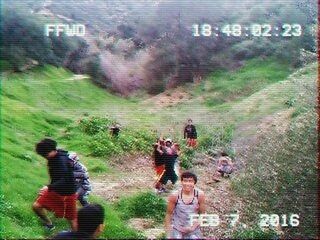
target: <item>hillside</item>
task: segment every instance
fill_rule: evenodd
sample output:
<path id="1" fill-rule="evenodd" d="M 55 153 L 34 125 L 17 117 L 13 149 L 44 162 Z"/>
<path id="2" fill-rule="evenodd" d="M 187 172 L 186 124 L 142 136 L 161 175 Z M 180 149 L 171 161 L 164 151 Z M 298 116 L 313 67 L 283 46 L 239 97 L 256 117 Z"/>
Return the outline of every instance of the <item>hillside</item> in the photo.
<path id="1" fill-rule="evenodd" d="M 138 97 L 125 99 L 110 94 L 92 84 L 88 78 L 75 76 L 70 72 L 63 69 L 50 66 L 40 67 L 24 73 L 7 73 L 2 76 L 1 109 L 1 160 L 1 238 L 40 238 L 46 236 L 30 207 L 41 187 L 48 183 L 45 161 L 34 153 L 34 144 L 46 135 L 58 140 L 59 146 L 78 152 L 82 160 L 88 168 L 96 189 L 89 200 L 102 203 L 107 209 L 107 227 L 102 237 L 115 238 L 139 237 L 141 233 L 131 223 L 129 229 L 127 221 L 138 217 L 132 213 L 125 217 L 124 213 L 135 200 L 128 199 L 135 187 L 135 194 L 146 191 L 148 204 L 153 204 L 155 211 L 163 208 L 162 198 L 152 195 L 148 184 L 144 184 L 153 173 L 139 176 L 139 168 L 135 169 L 125 162 L 129 158 L 134 162 L 140 160 L 146 164 L 150 163 L 151 145 L 156 137 L 161 135 L 170 137 L 182 143 L 181 129 L 186 119 L 191 116 L 199 130 L 199 149 L 195 152 L 185 152 L 182 161 L 203 177 L 199 185 L 208 192 L 208 206 L 211 214 L 217 208 L 219 213 L 227 214 L 234 210 L 243 210 L 242 218 L 248 225 L 249 229 L 238 228 L 225 231 L 226 225 L 210 233 L 220 237 L 241 236 L 261 237 L 263 232 L 255 228 L 255 218 L 262 210 L 279 214 L 299 213 L 302 217 L 305 213 L 311 220 L 306 222 L 301 218 L 301 228 L 281 230 L 285 236 L 316 237 L 312 212 L 316 210 L 316 204 L 311 202 L 307 209 L 302 207 L 308 196 L 315 196 L 316 162 L 315 131 L 315 96 L 316 64 L 308 65 L 288 77 L 291 69 L 283 63 L 271 64 L 267 61 L 261 62 L 257 60 L 259 67 L 253 61 L 238 71 L 228 74 L 234 78 L 225 81 L 234 81 L 234 91 L 221 102 L 217 102 L 213 97 L 223 93 L 228 85 L 221 82 L 220 88 L 215 88 L 215 81 L 219 76 L 208 77 L 201 85 L 191 84 L 179 90 L 184 93 L 181 101 L 176 101 L 175 96 L 180 97 L 172 90 L 158 96 L 156 100 L 142 100 Z M 230 181 L 226 180 L 219 184 L 207 185 L 214 166 L 211 153 L 220 148 L 226 149 L 235 159 L 238 170 Z M 300 157 L 304 155 L 304 169 L 309 169 L 304 178 L 297 180 L 296 176 L 300 161 L 292 161 L 287 175 L 280 171 L 282 177 L 277 178 L 277 184 L 286 184 L 286 188 L 280 191 L 273 197 L 269 194 L 272 189 L 264 189 L 266 194 L 259 192 L 261 205 L 252 203 L 252 197 L 256 197 L 257 192 L 266 183 L 270 183 L 274 180 L 265 175 L 269 171 L 278 172 L 295 153 Z M 123 137 L 117 142 L 110 138 L 107 130 L 98 128 L 114 121 L 119 122 L 123 127 Z M 116 184 L 124 181 L 119 174 L 123 171 L 133 170 L 134 180 L 141 181 L 137 192 L 135 184 Z M 283 202 L 288 193 L 291 199 L 299 199 L 284 207 L 271 204 L 279 199 Z M 102 193 L 99 184 L 104 186 L 115 195 L 115 199 Z M 293 187 L 297 189 L 306 188 L 306 194 L 302 197 L 296 198 L 299 192 L 292 192 Z M 55 220 L 59 224 L 55 232 L 67 228 L 66 223 L 62 220 Z M 156 226 L 161 227 L 162 213 L 156 212 Z M 280 66 L 283 70 L 282 74 L 275 75 L 268 74 Z M 292 155 L 281 155 L 281 150 L 285 148 L 287 144 Z M 170 95 L 174 97 L 171 104 L 158 106 L 158 102 L 167 102 Z M 305 139 L 301 138 L 301 132 L 308 128 L 309 135 Z M 215 199 L 215 192 L 225 191 L 221 198 Z M 259 76 L 260 81 L 246 83 L 246 79 L 252 79 Z M 284 157 L 278 164 L 275 152 Z M 256 172 L 260 172 L 257 178 L 249 177 Z M 274 133 L 282 134 L 282 138 L 278 138 Z M 225 77 L 226 72 L 220 74 L 221 79 Z M 267 160 L 262 156 L 269 156 Z"/>
<path id="2" fill-rule="evenodd" d="M 180 0 L 165 1 L 146 0 L 142 1 L 84 0 L 79 1 L 43 0 L 39 1 L 31 0 L 3 0 L 2 21 L 2 40 L 0 63 L 2 69 L 13 71 L 23 71 L 38 65 L 43 66 L 47 64 L 67 68 L 77 74 L 88 74 L 95 83 L 123 96 L 130 96 L 144 92 L 154 95 L 179 86 L 198 81 L 218 70 L 232 70 L 239 69 L 245 61 L 261 57 L 271 57 L 285 61 L 293 68 L 302 67 L 301 51 L 316 56 L 317 5 L 315 1 L 295 0 L 260 1 L 256 0 L 237 1 L 231 0 L 202 0 L 198 2 L 191 0 L 180 1 Z M 85 27 L 85 36 L 70 36 L 66 29 L 79 24 Z M 271 27 L 268 37 L 261 36 L 264 24 Z M 63 24 L 68 27 L 59 30 L 51 25 L 49 34 L 48 24 Z M 258 33 L 252 29 L 254 24 L 258 24 Z M 290 34 L 285 34 L 278 29 L 287 29 Z M 208 99 L 208 104 L 213 104 L 215 99 Z M 205 27 L 210 27 L 210 32 L 203 31 Z M 237 5 L 237 12 L 233 11 L 234 5 Z"/>

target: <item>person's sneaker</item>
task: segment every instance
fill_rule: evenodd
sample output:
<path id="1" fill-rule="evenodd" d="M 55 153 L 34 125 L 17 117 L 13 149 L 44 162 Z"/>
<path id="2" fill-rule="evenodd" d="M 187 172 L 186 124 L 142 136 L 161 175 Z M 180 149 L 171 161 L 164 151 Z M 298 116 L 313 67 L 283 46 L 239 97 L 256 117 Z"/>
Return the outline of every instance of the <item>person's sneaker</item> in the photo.
<path id="1" fill-rule="evenodd" d="M 159 188 L 157 193 L 159 194 L 167 192 L 168 191 L 164 188 L 160 188 L 160 190 Z"/>
<path id="2" fill-rule="evenodd" d="M 56 227 L 52 224 L 44 224 L 44 226 L 45 230 L 50 231 L 54 230 L 55 228 Z"/>

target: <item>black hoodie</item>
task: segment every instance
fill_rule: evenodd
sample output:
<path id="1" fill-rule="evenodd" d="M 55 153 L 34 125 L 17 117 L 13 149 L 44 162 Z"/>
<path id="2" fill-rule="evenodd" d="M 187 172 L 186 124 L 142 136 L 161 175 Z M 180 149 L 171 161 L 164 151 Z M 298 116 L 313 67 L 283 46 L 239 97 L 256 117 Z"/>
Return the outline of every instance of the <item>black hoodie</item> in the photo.
<path id="1" fill-rule="evenodd" d="M 56 156 L 48 160 L 48 168 L 51 181 L 49 185 L 48 184 L 49 191 L 53 191 L 61 195 L 70 195 L 75 193 L 76 191 L 76 187 L 73 176 L 73 171 L 71 163 L 71 161 L 68 156 L 68 152 L 63 150 L 58 150 Z"/>

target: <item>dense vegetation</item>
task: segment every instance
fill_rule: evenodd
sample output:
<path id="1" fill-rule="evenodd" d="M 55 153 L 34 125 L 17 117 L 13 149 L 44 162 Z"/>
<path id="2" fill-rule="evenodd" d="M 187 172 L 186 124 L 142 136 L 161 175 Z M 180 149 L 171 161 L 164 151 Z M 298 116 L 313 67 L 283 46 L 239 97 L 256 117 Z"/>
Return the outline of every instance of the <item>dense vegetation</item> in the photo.
<path id="1" fill-rule="evenodd" d="M 303 49 L 308 52 L 316 53 L 316 2 L 300 0 L 280 1 L 244 1 L 238 4 L 237 11 L 229 11 L 233 6 L 231 1 L 213 1 L 204 0 L 195 2 L 190 0 L 186 1 L 117 1 L 117 5 L 111 1 L 64 1 L 56 0 L 47 5 L 42 1 L 34 1 L 30 0 L 21 5 L 18 1 L 8 4 L 4 1 L 5 8 L 2 14 L 3 43 L 2 52 L 2 65 L 6 68 L 11 66 L 16 70 L 22 69 L 36 61 L 40 64 L 48 63 L 67 67 L 76 73 L 87 73 L 93 76 L 92 80 L 98 84 L 126 95 L 131 95 L 135 90 L 143 89 L 153 94 L 161 92 L 165 89 L 189 82 L 196 81 L 218 69 L 235 69 L 242 65 L 242 61 L 259 56 L 271 56 L 289 62 L 293 67 L 301 66 L 300 50 Z M 302 27 L 303 34 L 299 37 L 239 37 L 222 34 L 218 37 L 194 37 L 192 33 L 192 25 L 205 23 L 221 28 L 227 24 L 237 23 L 243 26 L 249 26 L 253 23 L 264 23 L 280 27 L 285 23 L 290 24 L 299 23 Z M 87 36 L 81 40 L 74 37 L 43 37 L 44 24 L 50 22 L 64 22 L 68 19 L 68 24 L 77 23 L 85 24 L 87 28 Z"/>
<path id="2" fill-rule="evenodd" d="M 71 53 L 77 50 L 83 41 L 78 38 L 68 38 L 65 34 L 58 37 L 53 34 L 48 37 L 44 35 L 44 19 L 38 16 L 34 16 L 26 12 L 22 12 L 22 9 L 3 8 L 1 16 L 1 49 L 0 47 L 1 55 L 1 62 L 2 70 L 8 70 L 21 71 L 38 65 L 51 64 L 57 66 L 62 66 L 69 57 Z"/>

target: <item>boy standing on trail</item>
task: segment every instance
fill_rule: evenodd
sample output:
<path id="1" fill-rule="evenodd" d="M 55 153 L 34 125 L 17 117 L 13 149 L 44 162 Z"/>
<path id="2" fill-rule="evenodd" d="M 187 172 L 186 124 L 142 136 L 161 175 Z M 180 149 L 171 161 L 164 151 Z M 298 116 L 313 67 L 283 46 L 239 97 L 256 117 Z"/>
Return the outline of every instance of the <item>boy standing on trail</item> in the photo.
<path id="1" fill-rule="evenodd" d="M 39 195 L 32 207 L 34 211 L 44 223 L 45 228 L 48 230 L 53 230 L 54 226 L 46 214 L 46 210 L 54 212 L 57 217 L 66 218 L 70 223 L 72 229 L 76 230 L 76 199 L 77 201 L 76 186 L 74 181 L 73 170 L 67 152 L 62 150 L 57 150 L 57 142 L 49 138 L 45 138 L 36 144 L 36 152 L 47 160 L 48 171 L 50 178 L 50 184 L 44 187 L 40 190 Z"/>
<path id="2" fill-rule="evenodd" d="M 182 189 L 172 194 L 168 197 L 168 201 L 167 210 L 165 218 L 165 225 L 167 236 L 168 238 L 179 239 L 197 239 L 202 238 L 202 235 L 198 221 L 191 225 L 190 220 L 190 214 L 201 214 L 205 213 L 205 196 L 203 192 L 195 188 L 195 184 L 197 183 L 197 176 L 189 171 L 182 173 L 181 178 Z"/>
<path id="3" fill-rule="evenodd" d="M 197 134 L 195 126 L 192 123 L 192 119 L 188 119 L 188 123 L 186 127 L 184 129 L 184 139 L 188 138 L 187 139 L 187 146 L 193 148 L 197 146 Z"/>

